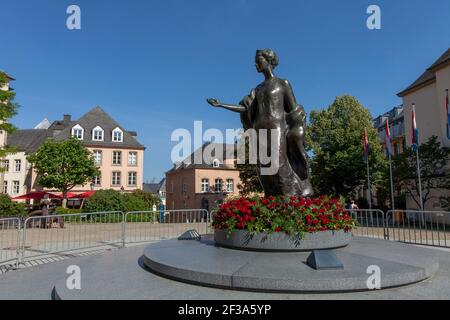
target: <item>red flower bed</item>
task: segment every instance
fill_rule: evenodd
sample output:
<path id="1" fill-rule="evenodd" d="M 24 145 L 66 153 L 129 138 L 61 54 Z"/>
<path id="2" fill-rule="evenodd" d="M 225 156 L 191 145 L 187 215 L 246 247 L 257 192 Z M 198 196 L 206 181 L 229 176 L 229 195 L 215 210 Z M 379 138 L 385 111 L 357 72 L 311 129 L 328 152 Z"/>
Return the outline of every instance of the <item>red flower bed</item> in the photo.
<path id="1" fill-rule="evenodd" d="M 355 220 L 351 218 L 349 212 L 344 209 L 344 200 L 327 196 L 312 199 L 292 196 L 293 197 L 286 197 L 282 196 L 276 197 L 266 197 L 242 198 L 229 201 L 221 205 L 215 214 L 213 220 L 213 228 L 228 230 L 230 234 L 234 229 L 243 230 L 247 230 L 250 234 L 254 234 L 264 232 L 270 233 L 279 232 L 283 232 L 292 236 L 301 235 L 304 233 L 310 233 L 333 230 L 340 230 L 351 231 L 356 225 Z"/>

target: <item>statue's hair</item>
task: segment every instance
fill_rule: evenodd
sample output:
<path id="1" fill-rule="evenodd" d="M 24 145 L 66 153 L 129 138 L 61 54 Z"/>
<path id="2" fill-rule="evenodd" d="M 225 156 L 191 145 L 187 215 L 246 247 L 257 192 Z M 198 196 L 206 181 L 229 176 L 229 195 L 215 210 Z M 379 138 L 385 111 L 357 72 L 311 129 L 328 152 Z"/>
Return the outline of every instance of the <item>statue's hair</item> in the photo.
<path id="1" fill-rule="evenodd" d="M 266 49 L 262 50 L 257 50 L 256 55 L 257 56 L 263 56 L 271 65 L 274 70 L 278 65 L 279 63 L 279 60 L 276 54 L 273 50 L 269 49 Z"/>

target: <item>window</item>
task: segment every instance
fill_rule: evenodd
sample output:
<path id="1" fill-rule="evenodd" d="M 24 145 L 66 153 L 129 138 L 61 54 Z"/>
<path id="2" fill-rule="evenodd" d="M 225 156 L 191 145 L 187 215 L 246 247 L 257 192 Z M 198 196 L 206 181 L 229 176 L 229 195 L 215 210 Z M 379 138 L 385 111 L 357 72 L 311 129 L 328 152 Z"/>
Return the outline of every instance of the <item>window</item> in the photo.
<path id="1" fill-rule="evenodd" d="M 183 182 L 182 185 L 182 191 L 183 193 L 187 193 L 187 184 Z"/>
<path id="2" fill-rule="evenodd" d="M 9 160 L 4 160 L 3 162 L 3 166 L 4 172 L 8 172 L 9 170 Z"/>
<path id="3" fill-rule="evenodd" d="M 94 177 L 92 182 L 94 186 L 101 186 L 101 175 L 96 176 Z"/>
<path id="4" fill-rule="evenodd" d="M 121 172 L 112 172 L 112 185 L 115 186 L 120 186 L 121 184 Z"/>
<path id="5" fill-rule="evenodd" d="M 112 131 L 112 141 L 115 142 L 123 142 L 123 131 L 119 128 L 117 128 Z"/>
<path id="6" fill-rule="evenodd" d="M 3 193 L 7 194 L 8 192 L 8 181 L 4 181 L 3 184 Z"/>
<path id="7" fill-rule="evenodd" d="M 208 192 L 209 190 L 209 180 L 207 179 L 202 179 L 201 184 L 201 192 Z"/>
<path id="8" fill-rule="evenodd" d="M 122 152 L 120 151 L 113 151 L 112 164 L 115 165 L 121 165 Z"/>
<path id="9" fill-rule="evenodd" d="M 214 159 L 213 162 L 213 166 L 214 168 L 218 168 L 220 165 L 220 161 L 218 159 Z"/>
<path id="10" fill-rule="evenodd" d="M 93 160 L 94 158 L 95 165 L 100 166 L 102 165 L 102 151 L 100 150 L 94 150 L 93 153 Z"/>
<path id="11" fill-rule="evenodd" d="M 75 137 L 76 139 L 83 140 L 84 136 L 84 130 L 81 126 L 77 124 L 77 125 L 72 128 L 72 137 Z"/>
<path id="12" fill-rule="evenodd" d="M 104 141 L 104 131 L 101 127 L 97 126 L 97 127 L 93 129 L 92 138 L 93 136 L 93 141 Z"/>
<path id="13" fill-rule="evenodd" d="M 223 188 L 223 180 L 219 178 L 215 180 L 215 192 L 222 192 Z"/>
<path id="14" fill-rule="evenodd" d="M 128 185 L 131 186 L 136 186 L 137 184 L 137 173 L 135 172 L 129 172 L 128 175 Z"/>
<path id="15" fill-rule="evenodd" d="M 230 193 L 234 192 L 234 180 L 232 179 L 227 179 L 226 188 L 227 192 L 231 192 Z"/>
<path id="16" fill-rule="evenodd" d="M 128 157 L 128 165 L 131 166 L 137 166 L 137 152 L 129 152 Z"/>
<path id="17" fill-rule="evenodd" d="M 13 181 L 13 188 L 12 193 L 15 194 L 19 194 L 20 188 L 20 186 L 19 181 Z"/>
<path id="18" fill-rule="evenodd" d="M 19 159 L 20 160 L 15 160 L 15 164 L 14 168 L 15 172 L 20 172 L 21 170 L 21 160 Z"/>

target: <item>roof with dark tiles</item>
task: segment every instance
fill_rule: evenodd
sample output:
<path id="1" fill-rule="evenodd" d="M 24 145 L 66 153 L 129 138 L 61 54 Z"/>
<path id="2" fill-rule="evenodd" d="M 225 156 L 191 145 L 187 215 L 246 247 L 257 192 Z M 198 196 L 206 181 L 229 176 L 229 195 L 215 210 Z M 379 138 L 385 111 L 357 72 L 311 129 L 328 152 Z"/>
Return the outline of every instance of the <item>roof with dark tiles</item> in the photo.
<path id="1" fill-rule="evenodd" d="M 237 145 L 233 144 L 222 144 L 222 155 L 215 155 L 216 150 L 220 149 L 221 144 L 215 143 L 206 143 L 196 150 L 189 156 L 184 159 L 181 163 L 174 164 L 174 167 L 167 172 L 171 172 L 184 169 L 193 169 L 191 168 L 200 169 L 235 169 L 223 164 L 223 161 L 229 159 L 236 159 L 237 155 Z M 207 147 L 212 149 L 211 155 L 213 158 L 217 158 L 220 162 L 218 167 L 214 167 L 212 163 L 207 163 L 203 157 L 201 157 L 203 163 L 195 163 L 196 155 L 199 159 L 204 153 L 205 149 Z"/>
<path id="2" fill-rule="evenodd" d="M 87 146 L 110 147 L 137 149 L 145 149 L 145 147 L 136 140 L 136 132 L 126 130 L 122 127 L 103 110 L 99 107 L 95 107 L 76 121 L 72 121 L 69 116 L 65 116 L 63 120 L 54 121 L 48 129 L 32 129 L 18 130 L 8 135 L 7 140 L 7 144 L 15 148 L 19 151 L 30 153 L 35 152 L 46 139 L 53 138 L 56 140 L 64 140 L 72 137 L 72 127 L 78 124 L 84 128 L 84 135 L 83 144 Z M 104 131 L 104 141 L 92 141 L 92 130 L 99 125 Z M 123 142 L 112 142 L 112 131 L 119 127 L 123 133 Z"/>
<path id="3" fill-rule="evenodd" d="M 50 138 L 52 134 L 49 130 L 41 129 L 27 129 L 25 130 L 18 130 L 12 133 L 8 134 L 7 138 L 7 142 L 8 146 L 14 147 L 18 151 L 24 152 L 28 154 L 37 151 L 41 144 L 45 142 L 46 139 Z"/>
<path id="4" fill-rule="evenodd" d="M 103 147 L 118 147 L 122 148 L 145 149 L 145 147 L 137 141 L 136 137 L 134 136 L 135 132 L 130 132 L 126 130 L 104 111 L 101 107 L 97 106 L 84 115 L 76 121 L 72 121 L 68 124 L 66 124 L 62 121 L 55 125 L 54 129 L 63 129 L 60 133 L 55 136 L 55 140 L 64 140 L 70 138 L 72 135 L 72 128 L 77 125 L 80 125 L 84 130 L 84 135 L 83 142 L 85 145 Z M 104 141 L 93 141 L 92 136 L 93 129 L 98 126 L 104 130 Z M 112 142 L 112 131 L 117 128 L 119 128 L 123 133 L 123 142 Z"/>
<path id="5" fill-rule="evenodd" d="M 440 68 L 449 64 L 450 62 L 450 47 L 446 52 L 437 59 L 422 75 L 407 88 L 398 94 L 399 97 L 402 97 L 414 90 L 422 87 L 428 84 L 433 83 L 436 79 L 436 71 Z"/>

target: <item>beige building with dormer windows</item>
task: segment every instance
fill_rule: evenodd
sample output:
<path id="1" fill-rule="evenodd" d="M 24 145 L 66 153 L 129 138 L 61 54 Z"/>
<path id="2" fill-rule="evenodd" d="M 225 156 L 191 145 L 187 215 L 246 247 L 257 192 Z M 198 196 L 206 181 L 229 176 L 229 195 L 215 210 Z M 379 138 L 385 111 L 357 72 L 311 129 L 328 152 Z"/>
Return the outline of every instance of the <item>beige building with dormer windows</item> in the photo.
<path id="1" fill-rule="evenodd" d="M 42 121 L 35 129 L 25 130 L 18 130 L 10 135 L 7 140 L 8 145 L 14 146 L 18 150 L 17 154 L 8 155 L 7 160 L 8 167 L 2 187 L 2 192 L 6 192 L 13 197 L 19 196 L 32 191 L 44 189 L 39 185 L 39 178 L 26 159 L 27 155 L 34 152 L 48 139 L 63 140 L 75 137 L 80 140 L 85 147 L 90 150 L 102 174 L 98 176 L 91 182 L 83 186 L 76 186 L 71 192 L 80 193 L 92 190 L 109 189 L 121 190 L 127 192 L 142 188 L 144 168 L 144 146 L 138 142 L 136 132 L 126 130 L 106 113 L 102 108 L 96 107 L 77 120 L 72 120 L 71 115 L 65 115 L 63 119 L 50 124 L 47 120 Z"/>

